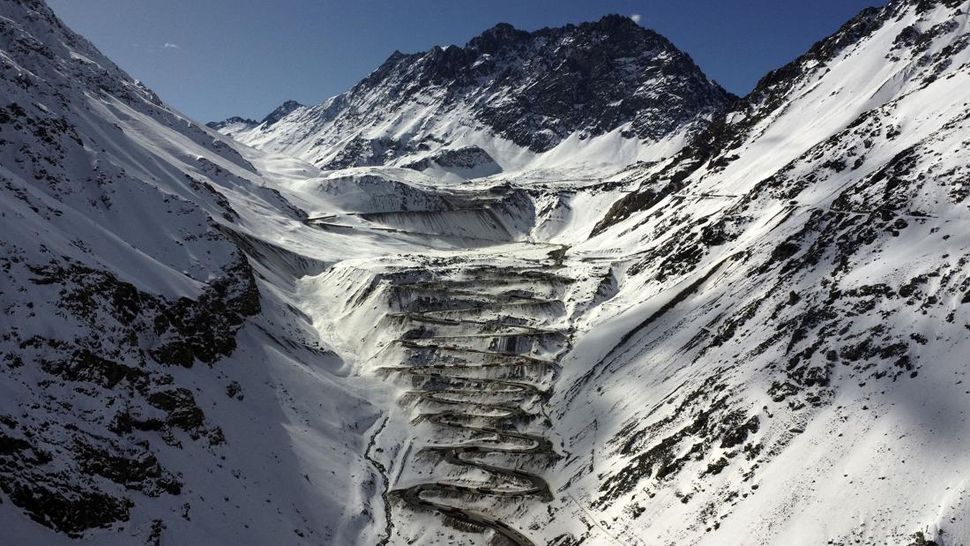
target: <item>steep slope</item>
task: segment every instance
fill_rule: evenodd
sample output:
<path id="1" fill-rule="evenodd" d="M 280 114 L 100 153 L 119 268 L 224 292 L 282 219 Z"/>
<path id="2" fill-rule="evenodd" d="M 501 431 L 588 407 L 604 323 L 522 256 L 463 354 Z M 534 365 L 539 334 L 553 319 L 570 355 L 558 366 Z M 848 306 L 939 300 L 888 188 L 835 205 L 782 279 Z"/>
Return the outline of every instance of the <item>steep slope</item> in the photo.
<path id="1" fill-rule="evenodd" d="M 65 544 L 76 538 L 98 544 L 212 543 L 263 544 L 282 536 L 291 544 L 351 540 L 368 521 L 364 500 L 353 496 L 356 481 L 367 474 L 362 433 L 377 415 L 346 376 L 345 363 L 329 350 L 293 303 L 296 276 L 320 270 L 339 250 L 341 237 L 311 231 L 290 246 L 318 249 L 301 257 L 278 246 L 290 232 L 305 228 L 305 214 L 288 204 L 222 136 L 178 115 L 67 28 L 38 0 L 0 0 L 0 308 L 0 542 L 7 544 Z"/>
<path id="2" fill-rule="evenodd" d="M 693 61 L 663 37 L 634 23 L 630 18 L 613 15 L 594 23 L 524 32 L 502 23 L 460 47 L 452 46 L 415 54 L 394 53 L 383 65 L 349 91 L 312 108 L 289 102 L 259 123 L 228 121 L 211 125 L 250 146 L 299 157 L 328 169 L 373 165 L 397 165 L 472 178 L 541 162 L 552 163 L 631 163 L 652 147 L 655 156 L 676 152 L 684 138 L 703 127 L 707 119 L 724 109 L 733 98 L 703 74 Z M 595 150 L 595 154 L 581 155 L 584 149 Z"/>
<path id="3" fill-rule="evenodd" d="M 566 257 L 612 266 L 617 295 L 586 316 L 572 353 L 563 358 L 560 386 L 552 401 L 566 459 L 547 475 L 557 500 L 521 519 L 519 528 L 543 527 L 539 535 L 558 544 L 925 544 L 962 544 L 970 540 L 970 464 L 965 447 L 970 428 L 966 362 L 970 249 L 967 182 L 970 171 L 970 2 L 951 0 L 895 0 L 884 8 L 867 10 L 791 64 L 767 76 L 755 91 L 676 158 L 628 174 L 640 188 L 621 199 L 595 228 L 592 239 L 574 246 Z"/>

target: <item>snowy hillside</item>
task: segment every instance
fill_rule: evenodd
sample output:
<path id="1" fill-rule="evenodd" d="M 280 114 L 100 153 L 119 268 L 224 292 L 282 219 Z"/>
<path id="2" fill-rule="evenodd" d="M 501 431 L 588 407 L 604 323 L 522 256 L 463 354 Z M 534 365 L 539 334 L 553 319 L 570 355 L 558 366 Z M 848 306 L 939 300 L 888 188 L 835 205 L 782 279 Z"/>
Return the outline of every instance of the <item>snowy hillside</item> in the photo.
<path id="1" fill-rule="evenodd" d="M 525 32 L 501 23 L 461 47 L 451 46 L 414 54 L 395 53 L 379 68 L 348 92 L 315 106 L 305 106 L 289 101 L 259 123 L 237 118 L 209 125 L 253 147 L 298 157 L 328 169 L 375 165 L 392 165 L 454 174 L 461 178 L 473 178 L 545 164 L 627 164 L 649 155 L 674 154 L 685 138 L 702 128 L 710 117 L 724 109 L 734 98 L 705 76 L 690 58 L 661 36 L 636 24 L 627 17 L 612 15 L 593 23 Z"/>
<path id="2" fill-rule="evenodd" d="M 300 256 L 278 246 L 289 234 L 304 227 L 305 214 L 287 203 L 223 137 L 177 114 L 58 21 L 42 1 L 1 0 L 0 19 L 0 306 L 0 544 L 69 544 L 78 540 L 99 544 L 209 543 L 263 544 L 284 537 L 304 536 L 315 545 L 355 534 L 368 523 L 362 499 L 347 496 L 366 472 L 362 433 L 378 416 L 373 390 L 346 379 L 346 364 L 331 352 L 292 303 L 296 276 L 321 270 L 341 254 L 339 237 L 304 237 L 306 251 Z"/>
<path id="3" fill-rule="evenodd" d="M 667 545 L 970 544 L 969 380 L 965 358 L 970 337 L 970 0 L 900 0 L 864 12 L 790 64 L 767 75 L 749 96 L 735 102 L 664 38 L 621 17 L 527 34 L 502 24 L 463 46 L 393 57 L 354 89 L 317 107 L 288 102 L 261 122 L 236 118 L 205 128 L 175 112 L 57 20 L 40 0 L 0 0 L 0 305 L 0 544 L 364 544 Z"/>
<path id="4" fill-rule="evenodd" d="M 638 173 L 639 189 L 620 200 L 595 229 L 596 236 L 573 247 L 567 256 L 593 263 L 611 263 L 619 293 L 583 321 L 590 328 L 567 357 L 552 404 L 566 455 L 549 486 L 563 495 L 551 507 L 537 507 L 523 522 L 535 521 L 562 544 L 618 542 L 636 544 L 919 544 L 916 533 L 942 544 L 970 543 L 970 462 L 966 448 L 970 402 L 965 355 L 970 324 L 967 182 L 970 171 L 970 2 L 899 1 L 863 13 L 797 61 L 767 76 L 750 96 L 677 158 Z"/>

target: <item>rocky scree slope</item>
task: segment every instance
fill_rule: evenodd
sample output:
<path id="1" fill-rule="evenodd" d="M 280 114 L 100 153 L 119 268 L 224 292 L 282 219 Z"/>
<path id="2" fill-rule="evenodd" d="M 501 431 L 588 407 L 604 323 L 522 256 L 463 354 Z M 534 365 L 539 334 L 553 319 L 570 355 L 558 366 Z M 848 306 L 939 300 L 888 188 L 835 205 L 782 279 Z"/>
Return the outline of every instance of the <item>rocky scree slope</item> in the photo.
<path id="1" fill-rule="evenodd" d="M 432 163 L 470 178 L 522 163 L 521 157 L 548 152 L 572 137 L 580 143 L 613 132 L 621 139 L 655 143 L 676 135 L 691 134 L 704 126 L 704 121 L 727 107 L 734 98 L 702 73 L 693 61 L 665 38 L 636 24 L 628 17 L 612 15 L 592 23 L 525 32 L 503 23 L 470 40 L 464 47 L 450 46 L 414 54 L 395 53 L 379 68 L 349 91 L 316 106 L 302 106 L 290 101 L 259 123 L 236 118 L 210 125 L 250 146 L 300 157 L 327 169 L 390 164 L 425 170 Z"/>

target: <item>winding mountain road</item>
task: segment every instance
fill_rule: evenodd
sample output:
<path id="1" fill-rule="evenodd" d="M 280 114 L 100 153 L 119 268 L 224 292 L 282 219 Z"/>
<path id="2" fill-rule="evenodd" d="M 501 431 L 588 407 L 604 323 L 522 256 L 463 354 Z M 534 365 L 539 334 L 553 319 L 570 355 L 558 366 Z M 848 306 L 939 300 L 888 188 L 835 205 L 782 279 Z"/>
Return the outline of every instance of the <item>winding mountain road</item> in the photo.
<path id="1" fill-rule="evenodd" d="M 471 527 L 490 531 L 517 546 L 531 546 L 535 543 L 520 530 L 503 521 L 500 510 L 488 510 L 504 502 L 549 502 L 553 497 L 539 470 L 558 457 L 539 420 L 558 368 L 557 356 L 567 347 L 569 332 L 544 326 L 565 309 L 557 295 L 570 280 L 555 273 L 561 266 L 556 255 L 520 268 L 484 267 L 435 271 L 433 281 L 403 282 L 393 287 L 403 309 L 389 315 L 411 329 L 394 342 L 407 353 L 424 356 L 415 363 L 381 367 L 379 373 L 412 386 L 399 397 L 402 404 L 413 409 L 414 439 L 425 446 L 419 453 L 451 468 L 448 475 L 391 491 L 389 497 L 400 500 L 409 509 L 433 512 Z"/>

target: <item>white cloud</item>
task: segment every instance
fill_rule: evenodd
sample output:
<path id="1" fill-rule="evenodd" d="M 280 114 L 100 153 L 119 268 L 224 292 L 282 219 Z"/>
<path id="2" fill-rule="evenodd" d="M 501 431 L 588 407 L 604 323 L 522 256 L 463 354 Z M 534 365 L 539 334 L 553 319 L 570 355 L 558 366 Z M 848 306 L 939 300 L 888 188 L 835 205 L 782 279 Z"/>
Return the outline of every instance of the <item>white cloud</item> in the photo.
<path id="1" fill-rule="evenodd" d="M 168 42 L 167 42 L 162 46 L 164 50 L 165 49 L 180 49 L 180 46 L 176 44 Z"/>
<path id="2" fill-rule="evenodd" d="M 640 23 L 642 18 L 641 14 L 636 13 L 631 15 L 630 16 L 630 17 L 634 22 L 638 24 Z"/>

